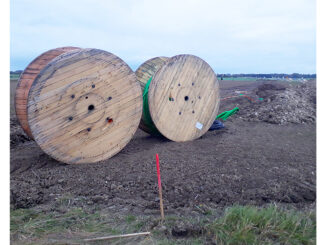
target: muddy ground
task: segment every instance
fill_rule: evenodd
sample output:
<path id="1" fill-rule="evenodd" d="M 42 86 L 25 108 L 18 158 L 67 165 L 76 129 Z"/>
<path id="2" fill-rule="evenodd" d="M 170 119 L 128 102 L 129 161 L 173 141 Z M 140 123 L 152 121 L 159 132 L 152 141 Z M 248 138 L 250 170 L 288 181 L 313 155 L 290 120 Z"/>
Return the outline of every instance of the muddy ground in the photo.
<path id="1" fill-rule="evenodd" d="M 156 177 L 155 154 L 158 153 L 160 157 L 165 213 L 173 213 L 182 210 L 198 210 L 198 205 L 203 204 L 212 209 L 237 204 L 248 204 L 261 205 L 274 202 L 292 205 L 299 208 L 313 207 L 316 199 L 316 137 L 315 114 L 315 87 L 310 85 L 298 86 L 274 81 L 250 82 L 221 81 L 221 98 L 233 97 L 221 101 L 220 112 L 239 106 L 240 112 L 225 121 L 225 129 L 210 131 L 201 138 L 191 142 L 178 143 L 157 137 L 153 137 L 139 130 L 128 145 L 119 153 L 110 159 L 96 164 L 68 165 L 59 162 L 46 155 L 36 144 L 25 136 L 17 123 L 13 106 L 13 98 L 16 82 L 11 82 L 11 130 L 10 179 L 11 207 L 18 208 L 40 207 L 45 210 L 53 211 L 61 208 L 57 202 L 68 197 L 70 207 L 78 206 L 87 208 L 104 207 L 113 211 L 155 214 L 159 214 L 159 204 Z M 291 105 L 287 111 L 284 107 L 288 101 Z M 292 104 L 293 100 L 301 97 L 304 103 L 299 100 Z M 243 96 L 235 96 L 240 93 L 246 95 L 253 100 Z M 274 110 L 278 104 L 281 109 Z M 307 86 L 311 89 L 307 93 Z"/>

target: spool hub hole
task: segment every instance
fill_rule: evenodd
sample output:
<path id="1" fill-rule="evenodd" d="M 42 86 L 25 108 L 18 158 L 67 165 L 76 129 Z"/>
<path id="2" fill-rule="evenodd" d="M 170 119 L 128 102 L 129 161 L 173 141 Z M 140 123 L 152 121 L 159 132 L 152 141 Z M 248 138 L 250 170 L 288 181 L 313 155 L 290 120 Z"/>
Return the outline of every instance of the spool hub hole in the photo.
<path id="1" fill-rule="evenodd" d="M 113 119 L 109 117 L 107 117 L 107 121 L 109 125 L 110 124 L 113 123 Z"/>
<path id="2" fill-rule="evenodd" d="M 91 111 L 95 109 L 94 104 L 93 106 L 92 104 L 88 106 L 88 110 Z"/>

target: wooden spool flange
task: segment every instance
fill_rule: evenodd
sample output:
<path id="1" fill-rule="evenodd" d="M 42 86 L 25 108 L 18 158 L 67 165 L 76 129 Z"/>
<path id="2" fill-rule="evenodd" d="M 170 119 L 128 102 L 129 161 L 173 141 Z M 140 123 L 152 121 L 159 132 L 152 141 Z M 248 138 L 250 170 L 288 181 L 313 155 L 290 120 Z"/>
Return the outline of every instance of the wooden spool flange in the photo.
<path id="1" fill-rule="evenodd" d="M 154 75 L 166 62 L 169 58 L 167 57 L 155 57 L 145 62 L 137 69 L 135 73 L 138 81 L 142 89 L 142 92 L 144 92 L 144 89 L 149 79 L 154 76 Z M 152 126 L 149 122 L 148 124 L 143 112 L 142 117 L 139 126 L 139 128 L 148 133 L 156 135 L 156 130 L 153 130 Z"/>
<path id="2" fill-rule="evenodd" d="M 219 84 L 216 75 L 210 66 L 203 60 L 198 57 L 191 55 L 177 55 L 167 60 L 157 71 L 154 75 L 150 84 L 148 92 L 148 101 L 150 113 L 152 120 L 159 132 L 167 138 L 173 141 L 181 142 L 193 140 L 201 136 L 208 131 L 218 113 L 220 99 L 219 92 Z"/>
<path id="3" fill-rule="evenodd" d="M 49 62 L 59 55 L 63 53 L 78 49 L 80 49 L 76 47 L 62 47 L 47 51 L 42 54 L 33 60 L 26 68 L 22 73 L 20 77 L 16 88 L 15 97 L 15 109 L 17 118 L 21 126 L 26 134 L 31 138 L 33 138 L 28 124 L 27 115 L 27 100 L 29 91 L 32 84 L 39 73 Z"/>
<path id="4" fill-rule="evenodd" d="M 33 83 L 28 96 L 28 121 L 33 137 L 42 150 L 57 160 L 67 163 L 92 163 L 107 159 L 120 151 L 131 139 L 138 127 L 142 111 L 142 97 L 140 85 L 138 84 L 134 73 L 127 64 L 118 57 L 105 51 L 96 49 L 83 49 L 62 54 L 50 62 L 40 73 Z"/>

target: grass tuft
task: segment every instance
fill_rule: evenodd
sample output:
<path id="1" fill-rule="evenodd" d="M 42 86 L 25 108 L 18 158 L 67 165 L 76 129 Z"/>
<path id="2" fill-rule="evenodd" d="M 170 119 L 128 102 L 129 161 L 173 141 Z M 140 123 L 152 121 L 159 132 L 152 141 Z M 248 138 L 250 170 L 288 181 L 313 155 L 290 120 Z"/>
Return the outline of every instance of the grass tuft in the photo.
<path id="1" fill-rule="evenodd" d="M 128 224 L 130 224 L 134 222 L 135 220 L 136 222 L 136 217 L 133 215 L 127 215 L 125 219 Z"/>

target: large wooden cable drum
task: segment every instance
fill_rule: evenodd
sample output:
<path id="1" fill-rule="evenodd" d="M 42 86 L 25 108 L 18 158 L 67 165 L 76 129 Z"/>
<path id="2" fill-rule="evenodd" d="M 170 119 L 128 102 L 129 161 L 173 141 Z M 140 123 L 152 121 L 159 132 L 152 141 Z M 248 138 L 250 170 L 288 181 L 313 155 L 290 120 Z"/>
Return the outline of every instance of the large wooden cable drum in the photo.
<path id="1" fill-rule="evenodd" d="M 198 57 L 191 55 L 177 55 L 167 60 L 154 74 L 148 88 L 148 104 L 151 118 L 158 131 L 167 138 L 173 141 L 181 142 L 193 140 L 201 136 L 206 133 L 214 121 L 218 113 L 220 99 L 219 90 L 219 84 L 215 73 L 209 65 L 203 60 Z"/>
<path id="2" fill-rule="evenodd" d="M 139 125 L 142 112 L 142 93 L 134 73 L 127 64 L 118 57 L 106 51 L 95 49 L 83 49 L 78 51 L 73 51 L 60 55 L 43 68 L 30 89 L 28 100 L 28 121 L 33 137 L 42 150 L 57 160 L 67 163 L 92 163 L 107 159 L 120 151 L 131 139 Z"/>
<path id="3" fill-rule="evenodd" d="M 155 57 L 145 62 L 137 69 L 135 73 L 138 81 L 142 89 L 143 94 L 146 85 L 150 78 L 152 78 L 157 71 L 164 65 L 169 58 L 167 57 Z M 147 109 L 144 109 L 142 115 L 142 116 L 139 127 L 140 128 L 144 131 L 151 134 L 155 135 L 159 134 L 159 133 L 153 124 L 153 123 L 144 112 Z M 143 107 L 147 106 L 144 103 Z"/>
<path id="4" fill-rule="evenodd" d="M 22 73 L 19 79 L 16 89 L 15 98 L 14 103 L 15 101 L 15 109 L 17 118 L 21 126 L 26 134 L 31 138 L 33 138 L 28 124 L 27 117 L 27 104 L 28 94 L 31 86 L 37 76 L 42 69 L 52 60 L 63 53 L 71 51 L 81 49 L 76 47 L 62 47 L 60 48 L 52 49 L 43 53 L 33 60 L 25 69 Z"/>

